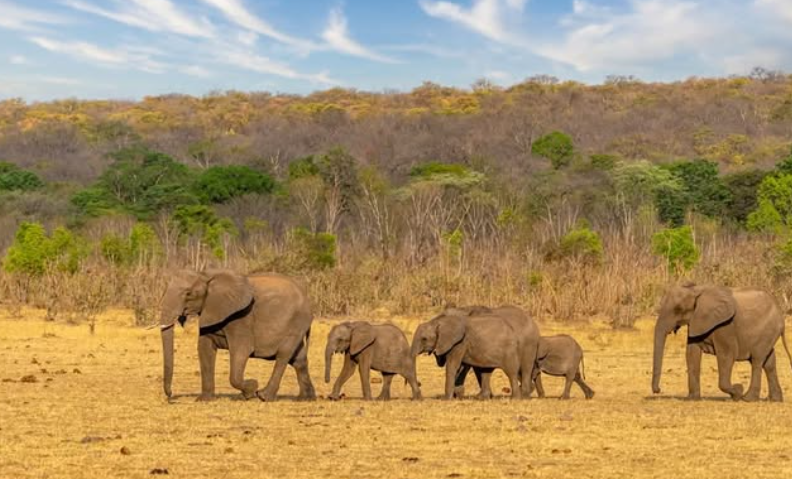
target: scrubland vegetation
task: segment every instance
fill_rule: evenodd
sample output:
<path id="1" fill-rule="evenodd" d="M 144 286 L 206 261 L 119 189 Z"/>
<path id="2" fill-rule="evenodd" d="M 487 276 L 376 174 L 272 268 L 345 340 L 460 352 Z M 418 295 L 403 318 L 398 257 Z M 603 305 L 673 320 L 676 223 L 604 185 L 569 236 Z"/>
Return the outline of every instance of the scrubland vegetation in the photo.
<path id="1" fill-rule="evenodd" d="M 107 307 L 132 308 L 140 325 L 152 323 L 168 274 L 174 268 L 230 267 L 249 272 L 273 270 L 305 278 L 319 315 L 427 313 L 447 303 L 519 304 L 541 319 L 584 320 L 600 317 L 616 327 L 630 327 L 638 317 L 652 313 L 663 287 L 678 276 L 730 285 L 753 285 L 771 290 L 787 306 L 792 257 L 789 229 L 792 217 L 792 80 L 784 75 L 757 69 L 752 76 L 652 84 L 617 76 L 600 86 L 587 86 L 542 75 L 505 89 L 481 81 L 464 90 L 427 83 L 407 93 L 334 89 L 303 96 L 229 92 L 196 97 L 173 95 L 132 102 L 71 100 L 29 104 L 15 100 L 0 102 L 0 247 L 0 298 L 13 315 L 26 306 L 45 308 L 49 317 L 90 322 Z"/>

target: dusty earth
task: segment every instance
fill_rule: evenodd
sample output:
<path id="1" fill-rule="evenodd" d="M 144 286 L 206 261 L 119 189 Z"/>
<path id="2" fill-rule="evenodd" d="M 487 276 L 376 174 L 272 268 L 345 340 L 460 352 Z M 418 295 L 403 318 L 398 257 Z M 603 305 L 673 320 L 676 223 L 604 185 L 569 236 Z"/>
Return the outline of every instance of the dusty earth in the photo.
<path id="1" fill-rule="evenodd" d="M 446 402 L 436 399 L 442 390 L 442 372 L 429 357 L 420 357 L 418 368 L 425 400 L 419 403 L 408 400 L 410 388 L 394 380 L 395 400 L 387 403 L 361 402 L 359 378 L 355 375 L 345 387 L 346 399 L 337 403 L 323 399 L 331 387 L 322 381 L 322 348 L 332 320 L 317 320 L 311 347 L 311 372 L 321 400 L 308 403 L 291 401 L 297 390 L 293 370 L 286 373 L 279 402 L 242 401 L 228 383 L 228 354 L 221 351 L 217 370 L 220 399 L 211 403 L 194 403 L 199 387 L 195 324 L 178 331 L 173 401 L 167 401 L 162 393 L 159 331 L 130 327 L 130 314 L 115 311 L 100 318 L 94 336 L 87 326 L 43 321 L 41 313 L 28 310 L 23 320 L 0 316 L 0 478 L 139 478 L 157 476 L 192 478 L 276 478 L 299 477 L 376 478 L 620 477 L 693 478 L 781 478 L 792 474 L 792 371 L 784 354 L 779 372 L 789 403 L 733 403 L 717 390 L 715 357 L 705 357 L 702 402 L 685 401 L 684 337 L 682 333 L 668 342 L 662 396 L 650 395 L 651 320 L 640 322 L 636 331 L 613 331 L 598 323 L 578 327 L 542 324 L 543 333 L 572 333 L 585 349 L 586 378 L 597 394 L 587 402 L 575 385 L 571 401 L 559 401 L 562 379 L 545 378 L 549 399 L 514 402 L 506 398 Z M 273 363 L 252 360 L 246 374 L 264 383 Z M 410 335 L 421 319 L 393 318 Z M 747 383 L 748 365 L 737 367 L 734 379 Z M 499 391 L 508 384 L 500 374 L 494 381 Z M 475 381 L 469 377 L 468 394 L 476 393 Z M 334 378 L 343 363 L 337 359 L 332 370 Z"/>

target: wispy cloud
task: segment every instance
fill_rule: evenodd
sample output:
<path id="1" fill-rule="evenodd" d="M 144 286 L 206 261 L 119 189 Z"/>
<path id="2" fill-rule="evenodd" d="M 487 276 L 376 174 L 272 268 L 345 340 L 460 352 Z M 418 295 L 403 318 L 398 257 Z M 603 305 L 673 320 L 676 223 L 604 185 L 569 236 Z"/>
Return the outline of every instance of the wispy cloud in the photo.
<path id="1" fill-rule="evenodd" d="M 697 3 L 679 0 L 631 0 L 629 11 L 606 15 L 584 2 L 575 2 L 574 13 L 562 22 L 569 28 L 563 41 L 538 47 L 535 52 L 556 61 L 571 65 L 581 71 L 647 64 L 671 58 L 683 51 L 687 53 L 698 51 L 718 34 L 720 23 Z"/>
<path id="2" fill-rule="evenodd" d="M 125 47 L 118 49 L 108 49 L 87 42 L 75 41 L 62 41 L 38 36 L 29 38 L 31 42 L 48 51 L 62 54 L 98 65 L 129 69 L 135 69 L 152 73 L 162 73 L 165 69 L 165 65 L 152 59 L 150 50 L 132 47 Z"/>
<path id="3" fill-rule="evenodd" d="M 8 2 L 0 1 L 0 28 L 22 31 L 40 31 L 44 26 L 53 25 L 60 25 L 68 22 L 64 17 L 40 11 L 18 6 Z"/>
<path id="4" fill-rule="evenodd" d="M 205 68 L 199 65 L 190 65 L 180 68 L 181 72 L 187 75 L 200 78 L 208 78 L 214 76 L 211 72 Z"/>
<path id="5" fill-rule="evenodd" d="M 77 10 L 104 17 L 123 24 L 156 32 L 168 32 L 187 36 L 209 38 L 213 36 L 214 26 L 206 19 L 197 19 L 182 11 L 169 0 L 127 0 L 110 2 L 117 7 L 112 10 L 79 0 L 63 0 L 63 4 Z"/>
<path id="6" fill-rule="evenodd" d="M 312 42 L 294 37 L 284 33 L 278 30 L 271 25 L 248 10 L 241 0 L 201 0 L 219 10 L 228 20 L 249 31 L 254 32 L 273 39 L 279 42 L 296 47 L 301 49 L 310 50 L 316 47 Z"/>
<path id="7" fill-rule="evenodd" d="M 26 65 L 30 64 L 30 62 L 27 57 L 26 57 L 22 55 L 13 55 L 9 57 L 9 63 L 13 65 Z"/>
<path id="8" fill-rule="evenodd" d="M 507 16 L 515 13 L 519 14 L 523 11 L 527 0 L 474 0 L 470 8 L 465 8 L 457 4 L 445 1 L 437 1 L 421 0 L 420 5 L 424 12 L 433 17 L 456 23 L 476 32 L 485 37 L 500 43 L 520 45 L 525 42 L 508 29 L 507 22 Z"/>
<path id="9" fill-rule="evenodd" d="M 391 63 L 398 63 L 394 59 L 384 56 L 373 51 L 351 38 L 348 31 L 347 21 L 343 13 L 339 8 L 331 9 L 329 20 L 327 26 L 322 35 L 322 37 L 327 43 L 330 48 L 336 51 L 350 55 L 380 62 Z"/>
<path id="10" fill-rule="evenodd" d="M 761 8 L 763 8 L 779 16 L 788 22 L 792 23 L 792 1 L 788 0 L 755 0 L 755 5 Z"/>
<path id="11" fill-rule="evenodd" d="M 288 65 L 254 53 L 250 52 L 229 50 L 224 52 L 216 58 L 217 61 L 224 63 L 243 69 L 267 75 L 272 75 L 290 79 L 304 80 L 314 83 L 328 85 L 339 85 L 340 82 L 330 77 L 326 72 L 322 72 L 314 74 L 308 74 L 299 72 Z"/>

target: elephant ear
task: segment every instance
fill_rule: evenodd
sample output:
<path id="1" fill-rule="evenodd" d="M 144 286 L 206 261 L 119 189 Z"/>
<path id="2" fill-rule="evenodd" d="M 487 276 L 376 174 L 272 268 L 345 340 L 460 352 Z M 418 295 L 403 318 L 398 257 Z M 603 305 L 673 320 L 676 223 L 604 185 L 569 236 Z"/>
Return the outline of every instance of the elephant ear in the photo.
<path id="1" fill-rule="evenodd" d="M 353 323 L 350 344 L 350 355 L 354 356 L 360 353 L 364 349 L 373 343 L 376 339 L 373 327 L 369 324 L 364 322 Z"/>
<path id="2" fill-rule="evenodd" d="M 446 316 L 436 320 L 438 321 L 437 332 L 437 342 L 435 346 L 435 356 L 442 356 L 446 354 L 457 344 L 462 341 L 465 335 L 465 322 L 463 318 L 455 316 Z"/>
<path id="3" fill-rule="evenodd" d="M 696 304 L 688 329 L 688 337 L 695 337 L 700 336 L 712 330 L 719 325 L 730 320 L 734 317 L 736 310 L 736 304 L 733 296 L 731 292 L 728 288 L 720 287 L 709 287 L 703 289 L 697 297 Z"/>
<path id="4" fill-rule="evenodd" d="M 252 288 L 246 277 L 235 272 L 224 270 L 216 270 L 203 273 L 207 278 L 207 289 L 206 298 L 200 316 L 200 327 L 205 328 L 219 324 L 234 314 L 247 308 L 253 300 Z"/>

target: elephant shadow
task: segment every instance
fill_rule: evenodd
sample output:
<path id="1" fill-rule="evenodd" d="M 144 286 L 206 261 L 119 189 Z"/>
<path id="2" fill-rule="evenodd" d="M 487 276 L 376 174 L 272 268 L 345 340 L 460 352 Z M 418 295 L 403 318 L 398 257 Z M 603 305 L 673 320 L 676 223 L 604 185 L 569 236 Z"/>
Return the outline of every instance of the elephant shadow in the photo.
<path id="1" fill-rule="evenodd" d="M 654 395 L 646 396 L 645 395 L 644 400 L 649 401 L 658 401 L 663 402 L 663 401 L 694 402 L 735 402 L 731 397 L 725 396 L 721 397 L 715 396 L 706 397 L 702 396 L 701 398 L 697 399 L 690 399 L 686 396 L 674 396 L 664 395 L 660 396 Z"/>
<path id="2" fill-rule="evenodd" d="M 257 403 L 262 402 L 257 398 L 246 399 L 241 395 L 243 394 L 230 392 L 231 393 L 217 393 L 213 396 L 215 400 L 225 400 L 245 402 L 255 402 Z M 190 404 L 190 400 L 195 400 L 201 395 L 198 393 L 185 393 L 183 394 L 174 394 L 167 402 L 171 404 Z M 301 402 L 305 400 L 296 396 L 278 396 L 278 401 L 284 401 Z"/>

